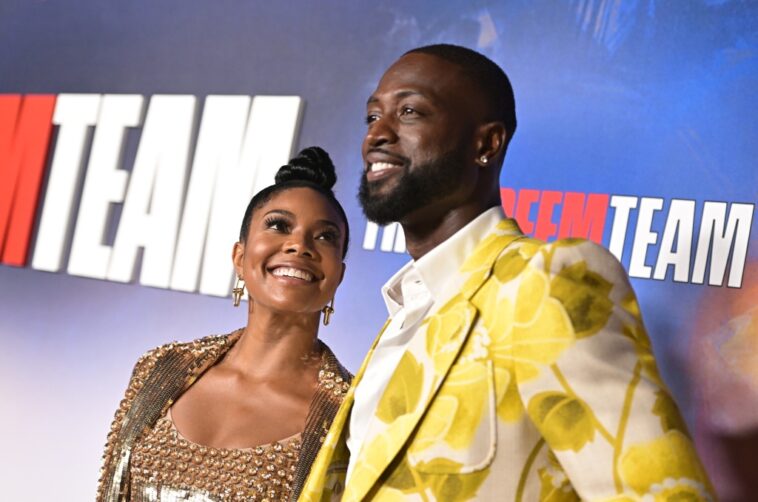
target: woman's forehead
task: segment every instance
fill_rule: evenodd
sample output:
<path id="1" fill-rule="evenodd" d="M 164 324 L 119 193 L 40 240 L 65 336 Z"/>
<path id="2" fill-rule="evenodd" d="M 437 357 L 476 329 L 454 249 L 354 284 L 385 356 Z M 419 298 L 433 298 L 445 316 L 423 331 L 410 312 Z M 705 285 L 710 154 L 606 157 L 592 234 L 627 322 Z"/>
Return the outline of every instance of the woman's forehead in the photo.
<path id="1" fill-rule="evenodd" d="M 257 213 L 264 215 L 274 211 L 285 212 L 296 218 L 333 221 L 335 224 L 342 225 L 342 218 L 331 200 L 323 194 L 314 189 L 307 187 L 292 187 L 276 193 L 258 209 Z"/>

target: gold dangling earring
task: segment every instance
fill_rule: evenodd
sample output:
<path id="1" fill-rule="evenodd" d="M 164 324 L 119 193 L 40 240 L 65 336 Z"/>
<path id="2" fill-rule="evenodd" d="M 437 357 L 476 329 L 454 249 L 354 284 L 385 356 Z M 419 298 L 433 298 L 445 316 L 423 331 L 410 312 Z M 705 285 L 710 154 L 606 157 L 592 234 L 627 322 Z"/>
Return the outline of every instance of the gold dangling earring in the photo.
<path id="1" fill-rule="evenodd" d="M 329 324 L 331 315 L 334 314 L 335 311 L 333 307 L 334 305 L 334 297 L 329 304 L 322 309 L 323 315 L 323 323 L 325 327 Z"/>
<path id="2" fill-rule="evenodd" d="M 241 285 L 242 280 L 242 276 L 237 276 L 237 280 L 235 286 L 232 291 L 233 301 L 233 306 L 238 307 L 242 298 L 245 286 Z"/>

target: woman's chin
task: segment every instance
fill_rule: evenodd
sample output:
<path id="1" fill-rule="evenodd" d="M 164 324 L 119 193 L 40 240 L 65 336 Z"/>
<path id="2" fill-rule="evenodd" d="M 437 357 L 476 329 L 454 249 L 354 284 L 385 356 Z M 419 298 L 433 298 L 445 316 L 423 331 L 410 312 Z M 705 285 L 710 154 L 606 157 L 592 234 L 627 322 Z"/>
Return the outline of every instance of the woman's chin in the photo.
<path id="1" fill-rule="evenodd" d="M 318 305 L 325 305 L 326 301 L 321 302 L 305 301 L 302 299 L 288 298 L 275 301 L 270 301 L 265 303 L 261 303 L 253 301 L 253 307 L 252 311 L 259 315 L 265 312 L 278 317 L 294 316 L 304 318 L 311 316 L 316 316 L 320 314 L 321 309 Z"/>

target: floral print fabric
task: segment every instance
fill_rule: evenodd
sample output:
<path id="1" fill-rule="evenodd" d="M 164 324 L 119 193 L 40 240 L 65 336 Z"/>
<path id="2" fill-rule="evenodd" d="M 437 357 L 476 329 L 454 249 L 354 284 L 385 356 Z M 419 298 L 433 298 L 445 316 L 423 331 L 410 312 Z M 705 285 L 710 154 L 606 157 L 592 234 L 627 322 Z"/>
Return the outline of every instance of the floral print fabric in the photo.
<path id="1" fill-rule="evenodd" d="M 405 352 L 381 398 L 351 478 L 345 483 L 344 475 L 346 422 L 360 370 L 333 424 L 304 489 L 301 500 L 411 500 L 428 501 L 489 500 L 649 500 L 653 501 L 712 500 L 713 492 L 676 407 L 659 376 L 634 294 L 618 261 L 603 248 L 584 240 L 565 240 L 547 244 L 523 237 L 514 221 L 503 218 L 460 268 L 457 286 L 446 293 L 445 301 L 428 316 Z"/>

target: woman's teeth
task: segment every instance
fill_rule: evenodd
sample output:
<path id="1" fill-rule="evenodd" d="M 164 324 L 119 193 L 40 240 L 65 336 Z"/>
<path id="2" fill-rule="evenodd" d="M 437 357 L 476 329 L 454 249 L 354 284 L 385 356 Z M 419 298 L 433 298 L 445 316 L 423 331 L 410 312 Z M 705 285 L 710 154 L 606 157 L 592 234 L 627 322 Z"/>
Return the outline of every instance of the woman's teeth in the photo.
<path id="1" fill-rule="evenodd" d="M 298 269 L 286 267 L 280 267 L 273 270 L 272 274 L 276 276 L 291 277 L 299 279 L 310 282 L 314 281 L 314 275 L 306 271 Z"/>

